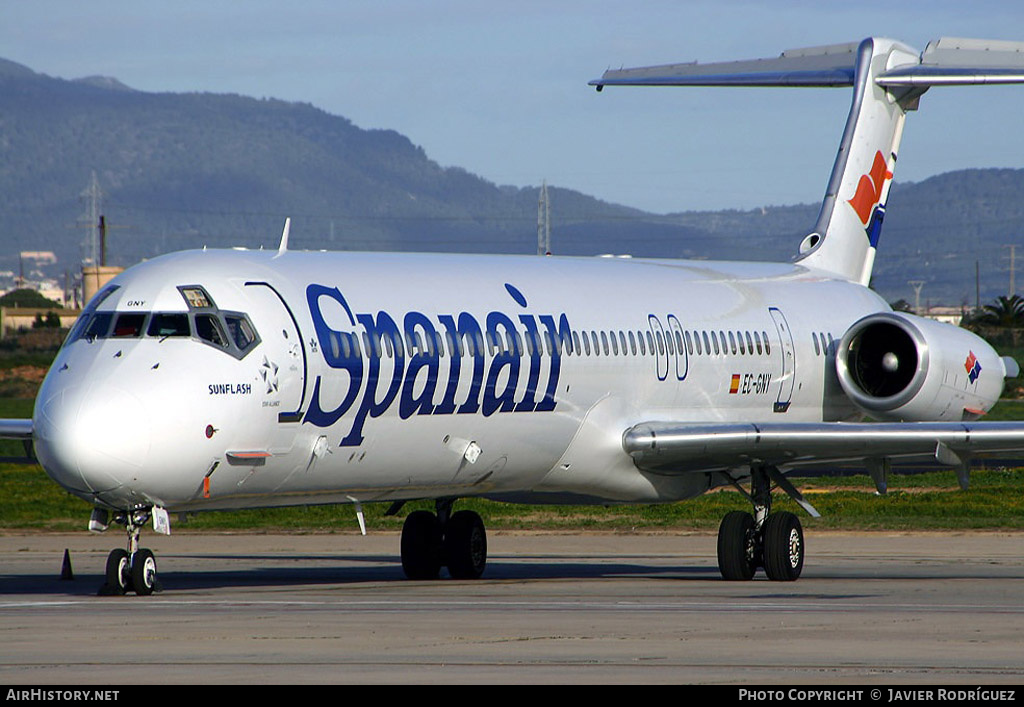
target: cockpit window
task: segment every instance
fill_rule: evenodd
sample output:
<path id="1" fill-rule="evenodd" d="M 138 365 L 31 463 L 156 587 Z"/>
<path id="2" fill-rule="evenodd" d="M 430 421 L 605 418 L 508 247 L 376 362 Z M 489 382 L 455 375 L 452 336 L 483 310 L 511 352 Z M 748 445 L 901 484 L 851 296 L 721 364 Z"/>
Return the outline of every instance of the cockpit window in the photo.
<path id="1" fill-rule="evenodd" d="M 210 295 L 199 284 L 177 287 L 189 308 L 188 312 L 140 312 L 94 311 L 118 287 L 113 285 L 95 296 L 74 326 L 64 346 L 83 338 L 90 342 L 97 339 L 153 337 L 164 340 L 170 337 L 190 338 L 221 350 L 238 359 L 243 358 L 262 341 L 248 316 L 241 312 L 220 310 Z"/>
<path id="2" fill-rule="evenodd" d="M 113 313 L 109 312 L 101 312 L 92 315 L 84 332 L 83 337 L 89 340 L 97 338 L 106 338 L 113 318 Z"/>
<path id="3" fill-rule="evenodd" d="M 116 338 L 121 337 L 138 337 L 142 335 L 147 314 L 145 313 L 118 313 L 112 336 Z"/>
<path id="4" fill-rule="evenodd" d="M 147 333 L 150 336 L 161 337 L 187 337 L 191 335 L 189 323 L 188 315 L 184 313 L 155 313 L 152 318 Z"/>
<path id="5" fill-rule="evenodd" d="M 228 341 L 224 334 L 218 318 L 211 314 L 198 314 L 195 318 L 197 336 L 202 340 L 221 348 L 228 348 Z"/>
<path id="6" fill-rule="evenodd" d="M 200 309 L 213 308 L 216 306 L 212 299 L 202 287 L 198 286 L 187 286 L 179 288 L 190 309 Z"/>
<path id="7" fill-rule="evenodd" d="M 235 314 L 225 314 L 224 319 L 231 339 L 240 351 L 246 351 L 248 347 L 254 343 L 256 339 L 255 333 L 251 325 L 245 317 Z"/>
<path id="8" fill-rule="evenodd" d="M 64 344 L 66 346 L 80 338 L 86 335 L 87 328 L 91 325 L 96 308 L 111 294 L 119 288 L 116 284 L 108 287 L 94 295 L 71 329 Z M 99 336 L 107 334 L 105 328 Z M 109 316 L 106 322 L 108 328 L 110 321 Z"/>

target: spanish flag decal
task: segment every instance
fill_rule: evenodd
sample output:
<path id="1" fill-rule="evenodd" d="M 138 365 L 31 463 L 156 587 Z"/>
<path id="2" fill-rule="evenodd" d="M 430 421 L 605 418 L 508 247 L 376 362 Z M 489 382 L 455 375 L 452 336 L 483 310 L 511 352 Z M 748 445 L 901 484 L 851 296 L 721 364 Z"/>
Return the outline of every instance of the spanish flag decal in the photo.
<path id="1" fill-rule="evenodd" d="M 729 394 L 737 394 L 739 389 L 741 374 L 732 374 Z"/>

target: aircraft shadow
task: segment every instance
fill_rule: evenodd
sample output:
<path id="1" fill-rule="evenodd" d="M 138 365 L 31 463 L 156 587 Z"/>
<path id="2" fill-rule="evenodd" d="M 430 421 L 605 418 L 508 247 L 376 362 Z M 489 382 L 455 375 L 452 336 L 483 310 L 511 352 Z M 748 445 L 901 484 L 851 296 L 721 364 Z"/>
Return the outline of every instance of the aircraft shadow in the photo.
<path id="1" fill-rule="evenodd" d="M 157 558 L 160 567 L 159 578 L 165 592 L 228 588 L 261 587 L 297 587 L 323 585 L 349 585 L 386 582 L 407 582 L 396 556 L 359 555 L 355 556 L 275 556 L 269 560 L 276 566 L 254 567 L 250 563 L 268 559 L 253 555 L 225 555 L 221 556 L 204 556 L 203 560 L 222 560 L 224 568 L 176 570 L 173 558 Z M 688 579 L 717 581 L 721 578 L 716 568 L 705 566 L 653 566 L 640 563 L 530 562 L 495 560 L 489 561 L 482 581 L 498 582 L 504 581 L 608 579 L 618 577 L 661 579 Z M 103 581 L 102 575 L 89 568 L 88 572 L 77 572 L 73 581 L 60 580 L 59 574 L 0 575 L 0 595 L 95 595 Z M 446 570 L 442 570 L 440 582 L 451 582 Z M 281 562 L 296 562 L 295 567 L 281 567 Z M 337 566 L 324 566 L 325 561 L 337 560 Z M 245 568 L 233 569 L 235 563 L 245 563 Z M 317 562 L 316 567 L 303 562 Z"/>
<path id="2" fill-rule="evenodd" d="M 197 591 L 230 588 L 276 587 L 281 588 L 407 582 L 397 559 L 394 555 L 344 555 L 334 556 L 278 555 L 268 558 L 257 555 L 203 556 L 204 561 L 222 561 L 225 566 L 183 570 L 175 569 L 174 557 L 160 559 L 160 581 L 165 591 Z M 716 566 L 670 566 L 623 562 L 605 563 L 495 559 L 489 562 L 481 582 L 611 579 L 620 578 L 672 581 L 723 582 Z M 963 580 L 1024 579 L 1021 568 L 1003 568 L 1009 572 L 980 572 L 976 569 L 950 567 L 893 569 L 884 573 L 872 572 L 841 571 L 826 567 L 807 572 L 798 584 L 772 585 L 782 587 L 806 586 L 808 582 L 859 579 L 879 581 L 900 581 L 926 579 L 958 579 Z M 76 574 L 73 581 L 60 580 L 59 572 L 47 574 L 0 575 L 0 601 L 18 595 L 36 596 L 43 595 L 86 596 L 95 595 L 103 583 L 103 575 L 90 569 Z M 751 583 L 729 583 L 725 586 L 740 588 L 763 587 L 764 575 L 760 572 Z M 761 598 L 791 596 L 786 592 L 758 594 Z M 443 569 L 439 582 L 453 582 Z M 273 566 L 252 566 L 261 561 L 272 562 Z M 282 567 L 281 562 L 294 562 L 296 566 Z M 246 565 L 235 569 L 236 562 Z M 333 560 L 338 564 L 324 566 Z"/>

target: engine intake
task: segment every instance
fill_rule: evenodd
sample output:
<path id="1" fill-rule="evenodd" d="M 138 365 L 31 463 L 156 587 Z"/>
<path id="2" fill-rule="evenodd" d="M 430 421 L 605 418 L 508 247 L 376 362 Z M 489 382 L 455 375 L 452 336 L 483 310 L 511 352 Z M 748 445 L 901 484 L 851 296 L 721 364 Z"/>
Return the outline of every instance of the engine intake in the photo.
<path id="1" fill-rule="evenodd" d="M 841 339 L 836 358 L 836 369 L 842 389 L 858 408 L 875 418 L 898 420 L 960 420 L 977 416 L 991 408 L 1001 394 L 1005 368 L 995 351 L 981 338 L 962 328 L 903 313 L 887 312 L 869 315 L 856 322 Z"/>

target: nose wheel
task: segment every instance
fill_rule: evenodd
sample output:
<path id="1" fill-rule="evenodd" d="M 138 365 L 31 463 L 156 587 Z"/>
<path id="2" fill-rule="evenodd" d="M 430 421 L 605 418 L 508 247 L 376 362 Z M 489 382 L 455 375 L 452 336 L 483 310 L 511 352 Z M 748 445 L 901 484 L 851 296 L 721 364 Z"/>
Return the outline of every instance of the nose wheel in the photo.
<path id="1" fill-rule="evenodd" d="M 155 556 L 151 550 L 138 547 L 139 536 L 143 525 L 149 520 L 149 511 L 137 511 L 115 517 L 115 521 L 125 524 L 128 535 L 128 549 L 115 549 L 108 555 L 105 571 L 105 582 L 98 592 L 102 596 L 116 596 L 134 592 L 141 597 L 163 590 L 158 580 Z"/>

